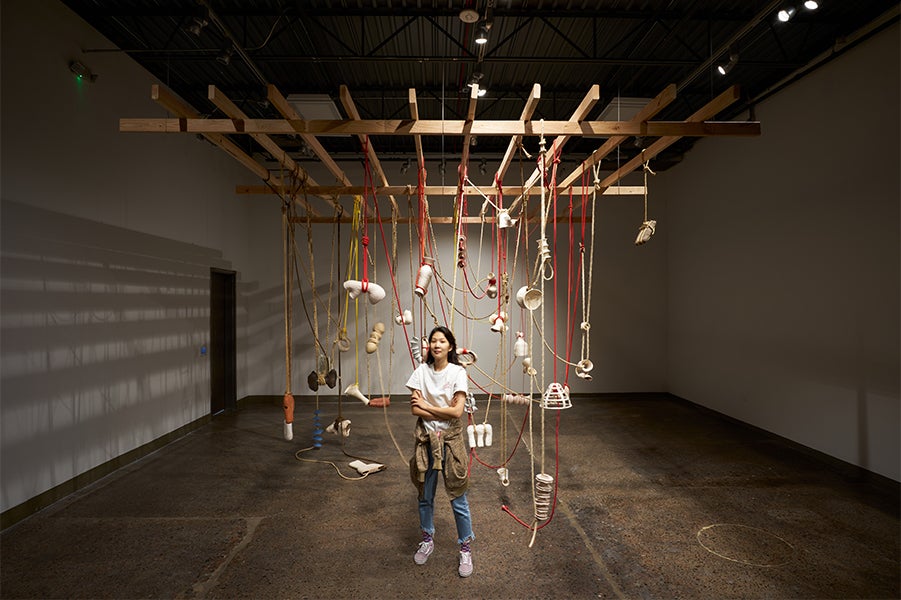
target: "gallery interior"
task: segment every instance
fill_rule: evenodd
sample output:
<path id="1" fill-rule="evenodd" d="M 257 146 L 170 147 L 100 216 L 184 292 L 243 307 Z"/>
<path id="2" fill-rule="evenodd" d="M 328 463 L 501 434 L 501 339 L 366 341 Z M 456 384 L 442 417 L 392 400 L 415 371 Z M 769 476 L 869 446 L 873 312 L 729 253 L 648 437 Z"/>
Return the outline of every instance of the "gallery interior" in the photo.
<path id="1" fill-rule="evenodd" d="M 897 598 L 901 593 L 901 32 L 898 2 L 547 0 L 49 0 L 0 3 L 0 358 L 0 598 L 251 598 L 468 597 L 491 598 Z M 455 516 L 438 489 L 433 553 L 425 564 L 413 555 L 422 540 L 410 464 L 418 413 L 408 380 L 420 364 L 435 361 L 429 335 L 446 326 L 467 382 L 460 421 L 473 530 L 471 576 L 461 577 Z"/>

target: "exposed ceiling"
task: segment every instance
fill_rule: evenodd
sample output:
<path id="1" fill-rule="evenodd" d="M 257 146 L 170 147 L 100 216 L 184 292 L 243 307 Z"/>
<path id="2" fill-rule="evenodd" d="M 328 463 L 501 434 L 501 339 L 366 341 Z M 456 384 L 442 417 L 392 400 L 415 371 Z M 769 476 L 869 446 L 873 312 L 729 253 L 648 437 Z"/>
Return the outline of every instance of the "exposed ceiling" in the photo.
<path id="1" fill-rule="evenodd" d="M 110 48 L 84 48 L 87 59 L 94 52 L 124 51 L 205 116 L 223 117 L 207 95 L 212 83 L 252 118 L 282 118 L 266 99 L 266 84 L 274 84 L 282 94 L 326 94 L 338 105 L 339 86 L 346 84 L 363 119 L 409 119 L 408 89 L 416 89 L 420 119 L 465 119 L 469 100 L 468 81 L 478 72 L 487 94 L 479 100 L 475 119 L 518 120 L 534 83 L 541 84 L 541 96 L 532 119 L 568 120 L 593 84 L 599 84 L 601 97 L 589 116 L 596 121 L 614 97 L 655 98 L 669 83 L 677 85 L 678 98 L 654 118 L 661 120 L 682 120 L 732 85 L 740 84 L 743 98 L 718 115 L 716 120 L 746 119 L 755 104 L 898 19 L 896 0 L 821 0 L 818 10 L 805 9 L 803 0 L 679 0 L 316 0 L 306 1 L 254 0 L 64 0 L 65 4 L 109 39 Z M 373 139 L 387 170 L 414 156 L 414 140 L 405 135 Z M 460 160 L 462 137 L 423 137 L 426 159 Z M 360 160 L 360 142 L 353 136 L 318 138 L 335 159 Z M 472 146 L 471 161 L 496 161 L 505 151 L 510 138 L 488 137 Z M 575 165 L 598 147 L 598 140 L 578 138 L 570 141 L 564 153 Z M 658 157 L 655 168 L 664 169 L 678 162 L 695 138 L 684 138 Z M 300 138 L 285 136 L 278 143 L 297 160 L 314 160 Z M 635 155 L 648 140 L 631 139 L 606 161 L 623 161 Z M 253 156 L 269 158 L 245 135 L 235 140 Z M 473 41 L 482 24 L 490 24 L 488 43 L 479 46 Z M 779 22 L 776 12 L 790 6 L 796 11 L 790 22 Z M 733 67 L 724 77 L 715 69 L 732 55 Z M 627 121 L 624 107 L 605 118 Z"/>

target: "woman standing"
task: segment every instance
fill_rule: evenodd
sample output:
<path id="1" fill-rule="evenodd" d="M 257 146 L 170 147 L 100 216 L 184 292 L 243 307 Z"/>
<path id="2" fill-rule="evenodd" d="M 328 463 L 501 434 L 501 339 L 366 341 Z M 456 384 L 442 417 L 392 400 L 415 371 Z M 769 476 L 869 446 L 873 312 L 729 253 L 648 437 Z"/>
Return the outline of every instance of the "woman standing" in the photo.
<path id="1" fill-rule="evenodd" d="M 461 420 L 468 390 L 467 372 L 459 363 L 455 338 L 452 332 L 444 326 L 437 326 L 429 333 L 426 360 L 415 369 L 406 385 L 411 391 L 411 413 L 418 418 L 414 434 L 415 450 L 410 462 L 411 477 L 418 490 L 420 525 L 423 540 L 414 556 L 415 564 L 424 565 L 434 549 L 434 501 L 439 470 L 443 475 L 445 488 L 450 498 L 456 524 L 460 552 L 458 573 L 462 577 L 471 576 L 473 568 L 470 544 L 474 538 L 466 491 L 468 487 L 468 459 Z"/>

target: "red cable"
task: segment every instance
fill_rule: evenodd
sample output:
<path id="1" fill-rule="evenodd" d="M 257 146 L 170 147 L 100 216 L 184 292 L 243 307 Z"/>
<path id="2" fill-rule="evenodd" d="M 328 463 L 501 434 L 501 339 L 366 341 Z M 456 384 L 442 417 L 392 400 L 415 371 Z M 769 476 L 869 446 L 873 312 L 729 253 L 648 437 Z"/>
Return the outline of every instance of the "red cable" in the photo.
<path id="1" fill-rule="evenodd" d="M 522 439 L 526 423 L 527 416 L 532 408 L 528 407 L 525 414 L 515 445 L 509 455 L 503 463 L 499 465 L 491 465 L 486 463 L 480 459 L 475 449 L 471 449 L 471 457 L 474 457 L 479 464 L 487 468 L 495 470 L 503 466 L 508 464 L 515 454 Z"/>
<path id="2" fill-rule="evenodd" d="M 555 463 L 554 492 L 551 507 L 551 511 L 548 517 L 544 522 L 535 529 L 539 530 L 542 529 L 552 521 L 554 516 L 557 502 L 559 474 L 559 435 L 560 413 L 558 410 L 556 419 L 555 440 Z M 531 530 L 532 526 L 524 522 L 511 511 L 506 505 L 502 505 L 501 509 L 509 515 L 516 521 L 523 526 Z"/>
<path id="3" fill-rule="evenodd" d="M 558 288 L 556 279 L 557 267 L 557 231 L 558 227 L 557 218 L 557 201 L 556 178 L 557 164 L 559 163 L 559 159 L 556 148 L 556 138 L 552 145 L 553 168 L 552 166 L 550 186 L 552 187 L 552 210 L 554 217 L 553 240 L 554 238 L 553 251 L 553 267 L 555 276 L 553 282 L 553 308 L 554 322 L 553 333 L 554 355 L 554 381 L 559 382 L 557 369 L 559 360 L 557 340 L 558 320 Z"/>
<path id="4" fill-rule="evenodd" d="M 387 244 L 374 187 L 373 188 L 373 202 L 384 248 L 386 259 L 395 299 L 399 310 L 401 306 L 395 277 Z M 366 158 L 364 162 L 364 186 L 367 180 L 371 185 L 372 181 L 368 158 L 368 137 L 364 138 L 363 147 Z M 402 322 L 405 339 L 412 366 L 415 370 L 416 365 L 410 345 L 410 338 L 406 328 L 406 324 Z M 368 283 L 367 274 L 367 266 L 368 262 L 364 255 L 364 282 Z M 368 236 L 364 235 L 363 240 L 363 247 L 368 249 L 369 240 Z M 363 212 L 365 216 L 366 209 L 365 194 L 364 195 Z"/>

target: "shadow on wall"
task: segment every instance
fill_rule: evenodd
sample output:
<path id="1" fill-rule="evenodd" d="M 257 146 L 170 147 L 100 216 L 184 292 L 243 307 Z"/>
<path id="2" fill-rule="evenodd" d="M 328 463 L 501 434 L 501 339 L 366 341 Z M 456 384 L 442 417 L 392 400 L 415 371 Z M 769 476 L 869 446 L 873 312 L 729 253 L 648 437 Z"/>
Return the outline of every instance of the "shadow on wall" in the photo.
<path id="1" fill-rule="evenodd" d="M 209 361 L 201 349 L 209 340 L 210 268 L 231 269 L 231 264 L 216 250 L 149 235 L 4 200 L 2 204 L 2 248 L 0 344 L 0 421 L 2 460 L 2 511 L 11 508 L 83 473 L 210 414 Z M 239 285 L 238 349 L 243 347 L 242 291 L 253 286 Z"/>

